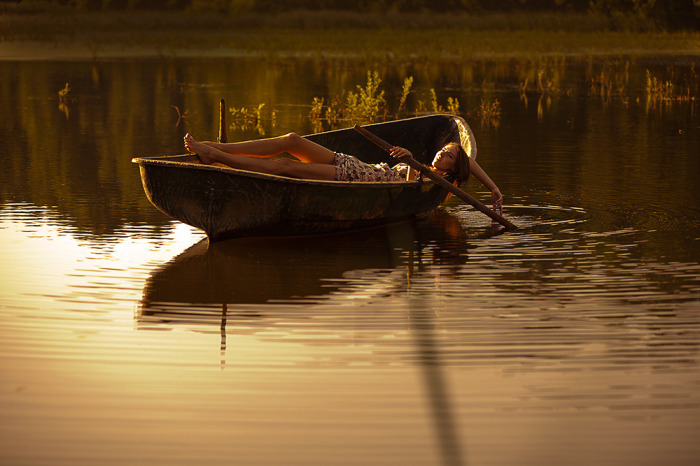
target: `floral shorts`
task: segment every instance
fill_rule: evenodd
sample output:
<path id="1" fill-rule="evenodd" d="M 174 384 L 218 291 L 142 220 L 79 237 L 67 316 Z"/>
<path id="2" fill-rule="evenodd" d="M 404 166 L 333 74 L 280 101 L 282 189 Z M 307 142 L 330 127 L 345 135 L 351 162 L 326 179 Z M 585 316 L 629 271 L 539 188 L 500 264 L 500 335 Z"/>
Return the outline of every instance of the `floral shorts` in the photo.
<path id="1" fill-rule="evenodd" d="M 401 181 L 405 180 L 405 174 L 408 167 L 404 164 L 399 164 L 393 167 L 389 167 L 386 163 L 374 164 L 365 163 L 353 156 L 335 152 L 336 181 L 382 182 L 393 181 Z"/>

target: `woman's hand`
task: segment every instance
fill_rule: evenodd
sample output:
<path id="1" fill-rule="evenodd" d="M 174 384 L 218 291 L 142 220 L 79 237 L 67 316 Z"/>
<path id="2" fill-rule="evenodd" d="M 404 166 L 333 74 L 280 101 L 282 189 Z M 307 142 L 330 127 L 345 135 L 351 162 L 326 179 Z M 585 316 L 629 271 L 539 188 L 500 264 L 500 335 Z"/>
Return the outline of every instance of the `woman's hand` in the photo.
<path id="1" fill-rule="evenodd" d="M 406 149 L 398 146 L 394 146 L 389 154 L 392 156 L 400 159 L 404 157 L 412 157 L 412 153 Z"/>
<path id="2" fill-rule="evenodd" d="M 502 209 L 503 197 L 500 191 L 496 186 L 492 191 L 491 194 L 493 209 L 493 210 L 501 215 L 502 215 Z"/>

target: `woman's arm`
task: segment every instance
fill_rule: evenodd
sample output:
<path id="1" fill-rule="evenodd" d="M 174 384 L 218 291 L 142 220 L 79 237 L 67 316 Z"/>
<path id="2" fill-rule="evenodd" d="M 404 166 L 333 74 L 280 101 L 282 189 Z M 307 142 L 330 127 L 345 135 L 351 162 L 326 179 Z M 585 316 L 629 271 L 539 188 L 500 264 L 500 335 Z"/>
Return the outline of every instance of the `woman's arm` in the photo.
<path id="1" fill-rule="evenodd" d="M 412 157 L 412 153 L 408 150 L 398 146 L 396 146 L 391 149 L 390 155 L 401 160 L 401 157 Z M 417 174 L 415 169 L 409 165 L 406 172 L 406 176 L 405 181 L 415 181 L 417 177 Z"/>
<path id="2" fill-rule="evenodd" d="M 470 173 L 474 175 L 485 187 L 491 191 L 492 202 L 494 211 L 502 212 L 502 207 L 503 197 L 498 187 L 474 159 L 470 158 L 469 163 Z"/>

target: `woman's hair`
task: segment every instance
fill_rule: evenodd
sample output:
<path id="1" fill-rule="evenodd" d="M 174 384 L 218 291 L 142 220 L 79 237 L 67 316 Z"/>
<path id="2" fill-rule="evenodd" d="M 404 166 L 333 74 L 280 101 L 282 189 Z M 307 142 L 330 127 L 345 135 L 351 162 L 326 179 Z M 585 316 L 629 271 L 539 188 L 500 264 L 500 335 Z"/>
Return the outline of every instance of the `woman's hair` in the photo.
<path id="1" fill-rule="evenodd" d="M 444 147 L 448 148 L 457 147 L 458 149 L 456 159 L 456 165 L 455 169 L 451 172 L 456 178 L 457 184 L 464 182 L 469 176 L 470 172 L 469 162 L 469 158 L 462 146 L 456 142 L 451 142 Z"/>

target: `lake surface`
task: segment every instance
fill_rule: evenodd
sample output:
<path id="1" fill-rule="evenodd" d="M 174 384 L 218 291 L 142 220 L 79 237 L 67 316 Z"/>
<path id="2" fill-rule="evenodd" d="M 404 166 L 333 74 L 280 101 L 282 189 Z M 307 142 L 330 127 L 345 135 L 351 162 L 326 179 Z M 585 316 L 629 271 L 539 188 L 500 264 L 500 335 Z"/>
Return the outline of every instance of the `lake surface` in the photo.
<path id="1" fill-rule="evenodd" d="M 0 62 L 0 155 L 4 165 L 0 173 L 0 461 L 4 464 L 156 464 L 637 465 L 696 465 L 700 459 L 700 127 L 697 58 L 589 59 L 375 64 L 339 59 L 176 59 L 32 62 Z M 513 233 L 493 234 L 489 219 L 454 198 L 427 218 L 369 231 L 298 239 L 241 239 L 208 245 L 203 233 L 165 217 L 147 202 L 132 157 L 182 153 L 182 136 L 188 131 L 202 139 L 217 137 L 219 98 L 236 108 L 266 105 L 260 125 L 232 121 L 231 140 L 314 130 L 330 123 L 307 118 L 314 96 L 331 100 L 364 84 L 368 68 L 380 71 L 390 113 L 396 112 L 403 77 L 415 77 L 409 108 L 425 105 L 433 88 L 441 107 L 453 96 L 477 137 L 479 161 L 505 194 L 505 215 L 521 228 Z M 489 196 L 473 179 L 462 187 L 486 202 Z M 500 115 L 484 115 L 479 108 L 497 99 Z M 68 82 L 70 90 L 62 102 L 57 94 Z"/>

